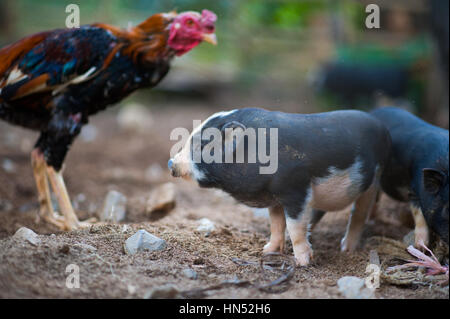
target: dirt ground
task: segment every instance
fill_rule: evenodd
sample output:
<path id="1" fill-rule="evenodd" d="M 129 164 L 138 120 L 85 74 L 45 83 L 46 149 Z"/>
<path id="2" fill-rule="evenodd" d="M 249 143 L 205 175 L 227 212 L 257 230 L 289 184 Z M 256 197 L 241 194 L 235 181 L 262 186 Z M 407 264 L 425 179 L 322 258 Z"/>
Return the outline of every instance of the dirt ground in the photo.
<path id="1" fill-rule="evenodd" d="M 201 189 L 193 183 L 171 178 L 165 168 L 173 142 L 169 140 L 170 131 L 177 126 L 192 129 L 192 119 L 204 119 L 216 110 L 198 107 L 180 108 L 153 109 L 151 124 L 145 132 L 131 132 L 120 129 L 116 119 L 117 107 L 90 119 L 97 132 L 94 140 L 88 136 L 78 138 L 68 155 L 64 174 L 68 188 L 80 219 L 91 217 L 101 208 L 107 191 L 115 189 L 128 197 L 127 220 L 119 224 L 95 225 L 90 228 L 69 232 L 61 232 L 52 226 L 36 220 L 38 209 L 36 192 L 30 162 L 30 152 L 37 137 L 35 133 L 0 122 L 0 238 L 0 298 L 144 298 L 153 288 L 171 284 L 179 291 L 210 287 L 226 280 L 239 280 L 257 283 L 261 281 L 258 264 L 262 250 L 270 235 L 268 218 L 256 216 L 250 208 L 240 204 L 221 191 Z M 358 251 L 351 254 L 339 253 L 339 243 L 344 233 L 349 210 L 327 214 L 312 233 L 311 240 L 315 255 L 313 263 L 307 267 L 297 268 L 285 291 L 273 293 L 263 291 L 251 285 L 230 285 L 206 292 L 206 298 L 343 298 L 337 287 L 337 280 L 344 276 L 366 277 L 365 270 L 369 260 L 370 238 L 380 236 L 401 240 L 411 229 L 387 218 L 372 221 L 367 225 Z M 152 189 L 168 180 L 176 184 L 176 209 L 159 219 L 151 219 L 145 213 L 145 203 Z M 448 288 L 413 285 L 403 287 L 382 283 L 375 293 L 375 298 L 449 298 Z M 143 229 L 167 241 L 167 249 L 156 252 L 141 252 L 131 256 L 124 253 L 124 241 L 139 229 Z M 11 237 L 22 225 L 37 232 L 41 241 L 38 246 L 15 242 Z M 70 263 L 80 266 L 80 289 L 66 289 L 66 268 Z M 383 197 L 379 209 L 388 217 L 405 210 L 405 206 Z M 198 219 L 206 217 L 215 223 L 217 229 L 208 236 L 197 231 Z M 163 169 L 161 174 L 146 175 L 147 168 L 158 163 Z M 189 279 L 182 273 L 187 267 L 198 274 L 198 279 Z M 234 258 L 256 263 L 247 265 L 235 263 Z M 292 255 L 292 246 L 288 243 L 288 254 Z M 387 256 L 380 255 L 382 263 Z"/>

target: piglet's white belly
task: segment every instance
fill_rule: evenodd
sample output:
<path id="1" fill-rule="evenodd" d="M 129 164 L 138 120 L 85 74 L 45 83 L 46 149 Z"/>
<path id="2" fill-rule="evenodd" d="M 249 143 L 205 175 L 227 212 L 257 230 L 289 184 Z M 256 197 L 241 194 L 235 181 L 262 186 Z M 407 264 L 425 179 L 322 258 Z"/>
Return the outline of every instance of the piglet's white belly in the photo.
<path id="1" fill-rule="evenodd" d="M 359 161 L 356 161 L 352 166 L 347 169 L 341 170 L 331 167 L 328 170 L 330 174 L 328 176 L 314 179 L 312 183 L 311 182 L 310 195 L 311 200 L 310 203 L 311 207 L 319 210 L 328 211 L 338 211 L 344 209 L 357 199 L 360 196 L 363 177 L 360 171 L 361 165 Z"/>

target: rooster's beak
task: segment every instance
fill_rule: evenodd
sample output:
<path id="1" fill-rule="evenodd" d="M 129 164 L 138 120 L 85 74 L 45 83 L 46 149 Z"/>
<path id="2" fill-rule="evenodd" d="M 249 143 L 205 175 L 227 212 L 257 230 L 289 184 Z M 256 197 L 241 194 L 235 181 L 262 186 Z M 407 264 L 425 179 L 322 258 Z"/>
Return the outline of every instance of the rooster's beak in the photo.
<path id="1" fill-rule="evenodd" d="M 204 33 L 202 37 L 205 42 L 215 45 L 217 45 L 218 41 L 217 43 L 217 38 L 215 34 L 208 34 Z"/>

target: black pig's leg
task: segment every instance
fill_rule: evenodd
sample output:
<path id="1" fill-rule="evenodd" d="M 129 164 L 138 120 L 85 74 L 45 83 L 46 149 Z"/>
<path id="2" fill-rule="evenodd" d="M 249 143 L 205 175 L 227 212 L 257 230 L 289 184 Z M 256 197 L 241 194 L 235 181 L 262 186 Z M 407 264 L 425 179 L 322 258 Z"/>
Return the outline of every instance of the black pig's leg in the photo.
<path id="1" fill-rule="evenodd" d="M 415 232 L 414 230 L 415 238 L 415 245 L 417 248 L 421 248 L 421 244 L 427 246 L 429 242 L 429 230 L 421 209 L 417 206 L 413 204 L 410 205 L 415 224 Z"/>
<path id="2" fill-rule="evenodd" d="M 279 252 L 283 254 L 285 246 L 285 236 L 286 222 L 283 208 L 280 204 L 269 208 L 270 216 L 270 223 L 271 235 L 269 243 L 264 246 L 263 253 Z"/>
<path id="3" fill-rule="evenodd" d="M 347 226 L 346 234 L 345 235 L 341 242 L 341 251 L 354 251 L 357 245 L 365 223 L 369 214 L 372 210 L 375 203 L 378 191 L 378 183 L 373 183 L 356 201 L 352 209 Z"/>

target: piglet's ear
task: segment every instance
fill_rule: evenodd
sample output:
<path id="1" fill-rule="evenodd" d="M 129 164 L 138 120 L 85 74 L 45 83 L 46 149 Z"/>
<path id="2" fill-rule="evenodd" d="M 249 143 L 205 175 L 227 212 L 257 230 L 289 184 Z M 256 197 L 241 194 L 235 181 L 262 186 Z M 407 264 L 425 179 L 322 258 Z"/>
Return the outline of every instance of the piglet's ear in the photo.
<path id="1" fill-rule="evenodd" d="M 426 168 L 422 170 L 423 174 L 423 181 L 424 189 L 428 192 L 432 194 L 434 194 L 438 193 L 440 189 L 444 186 L 446 180 L 446 176 L 442 171 L 430 168 Z"/>

